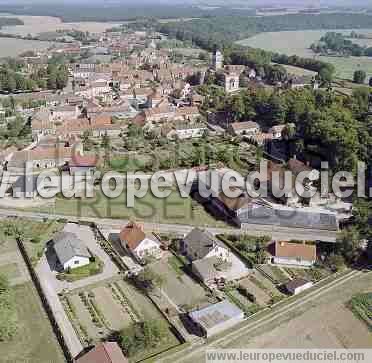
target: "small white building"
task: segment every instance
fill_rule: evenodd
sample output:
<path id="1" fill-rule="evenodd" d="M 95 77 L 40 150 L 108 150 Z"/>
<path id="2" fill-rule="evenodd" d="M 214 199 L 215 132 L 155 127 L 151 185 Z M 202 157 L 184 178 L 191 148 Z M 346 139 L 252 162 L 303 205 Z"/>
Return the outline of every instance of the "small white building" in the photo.
<path id="1" fill-rule="evenodd" d="M 275 249 L 272 261 L 276 264 L 287 265 L 301 266 L 306 267 L 310 267 L 314 265 L 316 261 L 316 246 L 302 243 L 293 243 L 281 241 L 275 241 Z"/>
<path id="2" fill-rule="evenodd" d="M 59 262 L 65 271 L 71 269 L 84 266 L 90 263 L 91 254 L 87 248 L 81 240 L 75 233 L 67 232 L 62 232 L 53 237 L 53 246 L 57 257 Z"/>
<path id="3" fill-rule="evenodd" d="M 313 286 L 313 282 L 302 279 L 294 279 L 286 284 L 285 286 L 288 292 L 293 295 L 296 295 L 312 287 Z"/>
<path id="4" fill-rule="evenodd" d="M 250 121 L 246 121 L 242 122 L 235 122 L 229 125 L 229 131 L 234 135 L 244 135 L 253 137 L 254 136 L 260 133 L 260 127 L 256 122 Z"/>
<path id="5" fill-rule="evenodd" d="M 194 311 L 189 313 L 189 316 L 199 330 L 200 334 L 208 338 L 234 326 L 244 320 L 244 312 L 234 305 L 227 300 L 225 300 L 218 303 L 214 304 L 202 309 Z"/>
<path id="6" fill-rule="evenodd" d="M 133 223 L 129 223 L 120 233 L 120 240 L 123 247 L 128 252 L 134 256 L 137 260 L 142 261 L 146 259 L 147 257 L 160 258 L 161 256 L 160 242 L 154 234 L 145 234 L 141 228 L 137 225 Z"/>

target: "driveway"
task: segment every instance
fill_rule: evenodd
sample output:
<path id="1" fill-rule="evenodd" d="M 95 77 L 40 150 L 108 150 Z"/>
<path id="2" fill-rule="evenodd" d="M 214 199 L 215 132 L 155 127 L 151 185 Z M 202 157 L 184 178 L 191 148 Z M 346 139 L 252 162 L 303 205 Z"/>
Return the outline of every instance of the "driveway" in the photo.
<path id="1" fill-rule="evenodd" d="M 44 255 L 36 269 L 42 289 L 52 311 L 55 319 L 63 336 L 67 346 L 72 356 L 75 357 L 84 349 L 71 323 L 66 314 L 61 302 L 59 298 L 54 284 L 55 280 L 54 276 L 49 267 L 46 257 Z"/>
<path id="2" fill-rule="evenodd" d="M 93 231 L 89 226 L 84 226 L 71 223 L 67 223 L 62 231 L 75 233 L 82 241 L 90 251 L 93 254 L 99 258 L 104 264 L 102 273 L 73 282 L 61 281 L 56 278 L 57 272 L 53 270 L 53 263 L 51 263 L 52 267 L 51 269 L 50 264 L 44 254 L 37 268 L 38 271 L 42 271 L 42 278 L 49 280 L 50 285 L 54 287 L 55 291 L 58 293 L 64 290 L 73 290 L 78 288 L 82 288 L 88 285 L 95 284 L 102 281 L 110 279 L 118 275 L 119 271 L 115 264 L 111 260 L 109 256 L 105 252 L 98 244 Z"/>

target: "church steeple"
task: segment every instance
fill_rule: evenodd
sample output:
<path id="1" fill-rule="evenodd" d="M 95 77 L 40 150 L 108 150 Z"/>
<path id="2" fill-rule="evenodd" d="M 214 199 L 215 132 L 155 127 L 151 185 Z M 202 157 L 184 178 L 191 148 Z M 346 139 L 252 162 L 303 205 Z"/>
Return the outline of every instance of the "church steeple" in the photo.
<path id="1" fill-rule="evenodd" d="M 215 71 L 217 71 L 223 68 L 223 56 L 221 52 L 216 48 L 213 54 L 213 67 Z"/>

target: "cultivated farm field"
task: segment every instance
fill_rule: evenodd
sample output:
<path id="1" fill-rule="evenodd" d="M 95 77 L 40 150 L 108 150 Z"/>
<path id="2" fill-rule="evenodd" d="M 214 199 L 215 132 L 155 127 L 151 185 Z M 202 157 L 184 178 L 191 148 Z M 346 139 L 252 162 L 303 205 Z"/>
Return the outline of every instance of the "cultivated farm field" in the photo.
<path id="1" fill-rule="evenodd" d="M 24 25 L 14 26 L 7 26 L 2 28 L 2 32 L 10 34 L 14 34 L 23 36 L 27 36 L 28 34 L 35 35 L 45 32 L 52 32 L 58 30 L 68 30 L 73 29 L 82 31 L 97 32 L 102 32 L 108 29 L 119 25 L 118 23 L 102 22 L 86 22 L 64 23 L 60 18 L 48 16 L 36 16 L 22 15 L 0 14 L 1 17 L 14 17 L 18 18 L 23 21 Z"/>
<path id="2" fill-rule="evenodd" d="M 352 79 L 354 71 L 358 69 L 364 70 L 368 73 L 372 73 L 372 58 L 362 57 L 340 57 L 320 56 L 313 53 L 309 48 L 312 43 L 319 41 L 322 36 L 326 34 L 329 30 L 307 30 L 305 31 L 291 31 L 273 32 L 261 33 L 250 38 L 238 41 L 238 44 L 280 53 L 291 55 L 296 55 L 309 58 L 315 58 L 333 64 L 336 68 L 336 76 L 340 78 Z M 372 39 L 361 39 L 354 42 L 361 45 L 372 46 Z M 355 29 L 360 34 L 371 34 L 372 29 Z M 348 30 L 331 30 L 341 32 L 348 35 L 353 29 Z"/>

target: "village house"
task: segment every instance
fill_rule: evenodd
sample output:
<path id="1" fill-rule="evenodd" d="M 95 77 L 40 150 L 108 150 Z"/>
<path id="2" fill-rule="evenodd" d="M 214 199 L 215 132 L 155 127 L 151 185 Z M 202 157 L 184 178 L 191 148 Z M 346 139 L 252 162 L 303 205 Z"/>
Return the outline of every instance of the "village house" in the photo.
<path id="1" fill-rule="evenodd" d="M 296 295 L 312 287 L 313 286 L 313 282 L 305 280 L 300 278 L 297 278 L 285 284 L 285 287 L 289 294 L 290 293 L 292 295 Z"/>
<path id="2" fill-rule="evenodd" d="M 217 239 L 211 234 L 207 231 L 204 231 L 198 228 L 194 228 L 183 240 L 181 244 L 181 250 L 184 255 L 191 261 L 213 257 L 216 257 L 221 260 L 226 261 L 228 258 L 230 253 L 228 249 Z"/>
<path id="3" fill-rule="evenodd" d="M 230 124 L 229 127 L 229 131 L 234 135 L 243 135 L 253 137 L 258 134 L 259 134 L 260 130 L 260 126 L 255 122 L 251 121 L 247 121 L 243 122 L 235 122 Z"/>
<path id="4" fill-rule="evenodd" d="M 168 139 L 178 139 L 180 140 L 203 137 L 207 133 L 207 128 L 205 124 L 201 123 L 190 123 L 182 121 L 175 121 L 170 123 L 169 127 L 166 127 L 166 131 L 165 134 Z"/>
<path id="5" fill-rule="evenodd" d="M 29 150 L 25 150 L 14 152 L 12 156 L 6 165 L 6 170 L 14 172 L 24 172 L 25 163 L 29 163 L 32 168 L 39 169 L 54 168 L 63 165 L 67 162 L 71 160 L 74 151 L 79 153 L 79 150 L 75 150 L 71 147 L 66 147 L 62 145 L 56 145 L 53 147 L 37 147 L 33 149 Z"/>
<path id="6" fill-rule="evenodd" d="M 56 135 L 64 138 L 81 137 L 85 132 L 89 132 L 92 137 L 100 137 L 106 135 L 114 137 L 118 136 L 122 133 L 122 129 L 120 125 L 112 124 L 109 117 L 94 117 L 87 119 L 66 120 L 62 125 L 56 128 Z"/>
<path id="7" fill-rule="evenodd" d="M 67 232 L 62 232 L 53 237 L 53 247 L 58 260 L 60 264 L 64 271 L 65 271 L 90 264 L 91 255 L 89 251 L 82 241 L 75 233 Z"/>
<path id="8" fill-rule="evenodd" d="M 312 78 L 313 77 L 306 76 L 299 77 L 301 76 L 299 76 L 291 78 L 288 83 L 290 88 L 293 89 L 297 89 L 306 87 L 310 87 L 314 89 L 315 90 L 319 88 L 319 82 Z"/>
<path id="9" fill-rule="evenodd" d="M 78 117 L 80 113 L 78 107 L 73 105 L 65 105 L 63 106 L 58 106 L 52 109 L 51 112 L 51 119 L 54 121 L 62 121 L 66 119 L 73 119 Z"/>
<path id="10" fill-rule="evenodd" d="M 293 243 L 281 241 L 274 241 L 274 248 L 272 260 L 273 263 L 283 265 L 291 265 L 296 266 L 309 267 L 314 265 L 316 261 L 316 246 L 302 243 Z"/>
<path id="11" fill-rule="evenodd" d="M 121 244 L 126 251 L 132 255 L 139 261 L 143 261 L 147 258 L 160 258 L 161 256 L 160 241 L 153 233 L 147 234 L 142 230 L 140 226 L 134 223 L 129 223 L 120 233 L 120 238 Z"/>
<path id="12" fill-rule="evenodd" d="M 118 344 L 114 342 L 104 342 L 99 344 L 92 349 L 86 353 L 82 355 L 77 358 L 75 358 L 74 363 L 129 363 L 128 359 L 124 356 Z"/>
<path id="13" fill-rule="evenodd" d="M 283 137 L 283 131 L 285 131 L 287 127 L 293 127 L 295 130 L 295 124 L 291 123 L 287 125 L 283 124 L 284 125 L 276 125 L 271 127 L 268 132 L 272 135 L 272 139 L 275 140 L 281 140 Z"/>
<path id="14" fill-rule="evenodd" d="M 168 104 L 166 104 L 159 107 L 152 108 L 150 109 L 146 109 L 139 114 L 135 117 L 133 118 L 133 122 L 138 125 L 142 126 L 149 122 L 153 122 L 158 123 L 162 121 L 166 121 L 171 120 L 174 118 L 175 114 L 175 108 Z"/>

